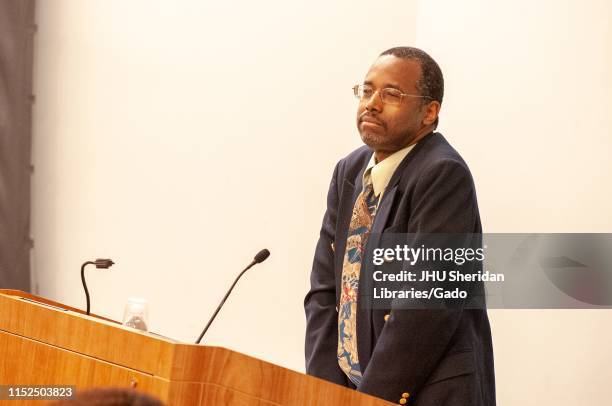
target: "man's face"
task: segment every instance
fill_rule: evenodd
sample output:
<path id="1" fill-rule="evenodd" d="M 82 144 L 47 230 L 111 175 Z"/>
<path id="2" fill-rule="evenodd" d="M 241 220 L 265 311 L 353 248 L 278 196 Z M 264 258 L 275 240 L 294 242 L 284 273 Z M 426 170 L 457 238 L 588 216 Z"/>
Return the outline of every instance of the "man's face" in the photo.
<path id="1" fill-rule="evenodd" d="M 380 95 L 380 91 L 385 88 L 395 88 L 406 94 L 419 95 L 416 85 L 421 76 L 421 70 L 420 63 L 415 60 L 399 58 L 391 55 L 385 55 L 378 58 L 370 68 L 364 80 L 364 84 L 373 87 L 374 93 L 369 99 L 365 98 L 360 101 L 357 113 L 357 125 L 363 142 L 376 152 L 376 156 L 379 161 L 389 155 L 409 145 L 432 130 L 431 109 L 422 104 L 423 98 L 404 97 L 399 105 L 383 104 Z M 433 113 L 437 116 L 437 110 Z"/>

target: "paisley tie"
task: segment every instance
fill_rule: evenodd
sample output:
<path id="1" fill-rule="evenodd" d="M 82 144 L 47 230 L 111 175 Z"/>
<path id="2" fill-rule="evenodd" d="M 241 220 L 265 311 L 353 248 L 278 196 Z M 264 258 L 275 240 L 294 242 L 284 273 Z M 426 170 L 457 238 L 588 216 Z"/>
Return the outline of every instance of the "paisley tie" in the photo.
<path id="1" fill-rule="evenodd" d="M 378 199 L 375 197 L 372 184 L 368 182 L 357 198 L 353 210 L 347 238 L 346 249 L 343 262 L 340 303 L 338 309 L 338 345 L 337 354 L 339 366 L 356 386 L 360 384 L 362 377 L 362 373 L 360 369 L 357 350 L 356 320 L 358 288 L 361 264 L 368 236 L 376 211 Z"/>

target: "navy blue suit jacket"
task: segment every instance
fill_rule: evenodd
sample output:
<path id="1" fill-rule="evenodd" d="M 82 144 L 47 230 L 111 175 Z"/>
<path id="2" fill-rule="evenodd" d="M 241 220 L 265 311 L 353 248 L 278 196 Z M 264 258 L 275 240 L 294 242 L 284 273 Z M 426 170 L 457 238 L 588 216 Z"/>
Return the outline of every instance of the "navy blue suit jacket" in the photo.
<path id="1" fill-rule="evenodd" d="M 405 393 L 410 393 L 408 405 L 495 405 L 495 392 L 491 333 L 486 309 L 423 310 L 367 310 L 357 306 L 357 335 L 358 353 L 363 379 L 357 390 L 397 403 Z M 474 183 L 467 165 L 441 134 L 431 133 L 423 138 L 402 161 L 393 175 L 379 204 L 371 233 L 482 233 Z M 362 188 L 362 175 L 373 152 L 365 145 L 351 153 L 336 165 L 327 197 L 327 206 L 315 254 L 311 276 L 311 288 L 304 301 L 307 321 L 306 342 L 306 373 L 349 387 L 354 387 L 337 363 L 338 318 L 337 307 L 340 297 L 340 281 L 347 234 L 354 203 Z M 367 277 L 367 267 L 362 267 L 360 282 Z"/>

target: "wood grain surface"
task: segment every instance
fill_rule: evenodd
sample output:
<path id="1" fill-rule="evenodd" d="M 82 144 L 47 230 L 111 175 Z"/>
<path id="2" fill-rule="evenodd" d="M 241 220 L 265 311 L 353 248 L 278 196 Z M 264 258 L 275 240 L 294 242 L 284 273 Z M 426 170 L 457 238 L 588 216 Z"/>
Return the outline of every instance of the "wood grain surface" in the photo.
<path id="1" fill-rule="evenodd" d="M 161 399 L 169 405 L 254 405 L 269 406 L 273 405 L 312 406 L 351 404 L 370 406 L 387 405 L 391 403 L 224 348 L 180 343 L 171 339 L 127 328 L 116 322 L 95 316 L 84 315 L 81 311 L 18 291 L 0 290 L 0 385 L 76 385 L 78 391 L 95 387 L 132 387 Z M 45 404 L 39 401 L 8 401 L 8 405 Z"/>

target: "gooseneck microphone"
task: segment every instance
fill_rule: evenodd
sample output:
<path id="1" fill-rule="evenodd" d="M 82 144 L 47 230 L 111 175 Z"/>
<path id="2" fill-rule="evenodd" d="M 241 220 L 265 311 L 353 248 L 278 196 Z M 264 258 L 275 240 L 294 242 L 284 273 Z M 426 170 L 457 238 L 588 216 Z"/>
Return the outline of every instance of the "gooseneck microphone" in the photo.
<path id="1" fill-rule="evenodd" d="M 230 288 L 224 297 L 204 329 L 195 343 L 195 344 L 199 344 L 212 323 L 227 299 L 240 278 L 241 278 L 243 274 L 253 266 L 266 260 L 270 255 L 269 249 L 261 249 L 255 256 L 252 262 L 242 271 L 234 281 Z"/>
<path id="2" fill-rule="evenodd" d="M 97 259 L 94 261 L 88 261 L 82 264 L 81 269 L 81 278 L 86 297 L 86 314 L 89 315 L 90 313 L 90 298 L 88 289 L 86 283 L 84 273 L 86 265 L 96 265 L 96 269 L 107 269 L 111 267 L 114 263 L 111 259 Z"/>

